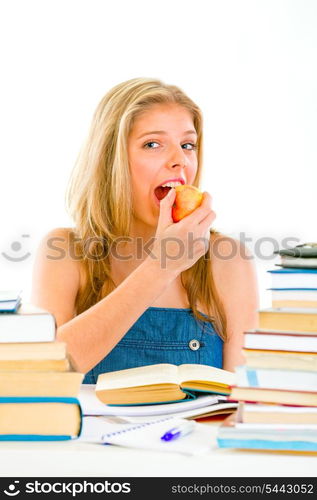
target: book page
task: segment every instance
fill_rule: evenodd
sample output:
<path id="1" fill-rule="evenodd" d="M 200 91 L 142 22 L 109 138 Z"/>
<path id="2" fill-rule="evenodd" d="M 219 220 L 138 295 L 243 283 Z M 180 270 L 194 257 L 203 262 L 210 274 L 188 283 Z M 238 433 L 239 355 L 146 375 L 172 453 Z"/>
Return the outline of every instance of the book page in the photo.
<path id="1" fill-rule="evenodd" d="M 196 409 L 201 409 L 215 405 L 221 402 L 226 401 L 226 397 L 217 395 L 200 396 L 195 399 L 182 401 L 175 403 L 133 406 L 119 406 L 115 407 L 107 405 L 101 402 L 95 394 L 95 384 L 82 384 L 80 389 L 78 398 L 82 407 L 83 415 L 117 415 L 146 418 L 153 416 L 172 414 L 177 414 L 183 411 L 190 411 Z"/>
<path id="2" fill-rule="evenodd" d="M 206 365 L 196 364 L 183 364 L 178 367 L 178 384 L 188 381 L 203 381 L 220 383 L 228 385 L 234 385 L 236 377 L 235 373 L 229 371 Z"/>
<path id="3" fill-rule="evenodd" d="M 167 383 L 178 384 L 177 366 L 172 364 L 155 364 L 157 365 L 152 365 L 133 368 L 106 373 L 99 375 L 96 386 L 96 391 L 118 389 L 155 384 L 160 384 Z"/>

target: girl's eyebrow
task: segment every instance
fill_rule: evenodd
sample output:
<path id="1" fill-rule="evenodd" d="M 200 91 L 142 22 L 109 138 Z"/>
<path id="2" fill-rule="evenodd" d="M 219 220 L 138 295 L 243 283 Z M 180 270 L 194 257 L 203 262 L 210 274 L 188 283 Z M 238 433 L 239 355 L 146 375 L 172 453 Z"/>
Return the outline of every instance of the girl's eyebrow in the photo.
<path id="1" fill-rule="evenodd" d="M 159 130 L 157 131 L 152 131 L 146 132 L 140 135 L 137 139 L 139 139 L 147 135 L 156 134 L 166 135 L 167 133 L 165 131 Z M 194 130 L 188 130 L 184 132 L 184 135 L 189 134 L 193 134 L 197 135 L 196 131 Z"/>

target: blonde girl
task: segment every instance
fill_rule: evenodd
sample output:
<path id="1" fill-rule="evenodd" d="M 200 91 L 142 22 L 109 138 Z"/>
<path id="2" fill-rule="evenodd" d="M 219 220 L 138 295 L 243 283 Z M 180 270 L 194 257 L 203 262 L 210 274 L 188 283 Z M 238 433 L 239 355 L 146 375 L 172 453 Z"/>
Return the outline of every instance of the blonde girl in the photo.
<path id="1" fill-rule="evenodd" d="M 178 222 L 173 222 L 171 214 L 177 184 L 189 184 L 199 188 L 202 170 L 202 114 L 199 108 L 180 88 L 149 78 L 135 78 L 115 86 L 101 100 L 94 114 L 87 140 L 81 151 L 71 175 L 66 198 L 68 209 L 75 227 L 53 229 L 47 233 L 40 243 L 33 269 L 32 303 L 53 312 L 56 320 L 57 339 L 66 342 L 69 355 L 75 368 L 86 374 L 84 382 L 95 383 L 99 373 L 155 363 L 200 363 L 231 370 L 243 361 L 242 353 L 243 331 L 257 326 L 258 295 L 255 269 L 251 252 L 239 241 L 221 234 L 211 227 L 217 214 L 212 210 L 212 196 L 205 190 L 202 205 Z"/>

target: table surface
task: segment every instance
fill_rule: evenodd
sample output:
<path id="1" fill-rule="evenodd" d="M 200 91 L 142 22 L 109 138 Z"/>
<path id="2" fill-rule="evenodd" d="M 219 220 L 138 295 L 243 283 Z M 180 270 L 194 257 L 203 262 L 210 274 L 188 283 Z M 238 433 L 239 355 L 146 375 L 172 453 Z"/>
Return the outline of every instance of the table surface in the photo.
<path id="1" fill-rule="evenodd" d="M 78 440 L 59 442 L 0 442 L 0 477 L 143 477 L 316 477 L 317 465 L 317 456 L 291 453 L 251 451 L 219 448 L 216 443 L 216 433 L 221 420 L 214 420 L 205 423 L 210 429 L 211 450 L 207 454 L 196 456 L 188 456 L 177 453 L 156 452 L 147 450 L 125 448 L 117 446 L 105 446 L 101 444 L 82 442 Z"/>

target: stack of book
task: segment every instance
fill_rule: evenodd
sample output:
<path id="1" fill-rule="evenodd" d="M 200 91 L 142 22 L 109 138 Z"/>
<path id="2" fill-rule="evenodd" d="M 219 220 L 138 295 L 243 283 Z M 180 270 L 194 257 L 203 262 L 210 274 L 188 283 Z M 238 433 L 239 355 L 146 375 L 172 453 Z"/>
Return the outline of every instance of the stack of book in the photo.
<path id="1" fill-rule="evenodd" d="M 280 262 L 276 264 L 280 269 L 270 271 L 272 279 L 272 285 L 271 292 L 273 308 L 292 308 L 317 309 L 317 243 L 306 243 L 289 249 L 281 249 L 274 252 L 279 255 Z"/>
<path id="2" fill-rule="evenodd" d="M 299 267 L 290 267 L 287 259 L 281 259 L 280 270 L 270 270 L 272 281 L 272 308 L 259 309 L 259 328 L 244 332 L 243 352 L 245 357 L 245 364 L 236 368 L 237 382 L 232 388 L 230 398 L 239 403 L 238 410 L 235 415 L 231 415 L 223 424 L 219 430 L 218 443 L 220 447 L 232 447 L 250 449 L 264 449 L 290 451 L 317 452 L 317 270 L 309 266 L 311 257 L 303 256 L 303 251 L 298 251 L 292 258 L 291 265 L 295 266 L 298 257 Z M 280 255 L 284 257 L 284 251 L 280 250 Z M 304 245 L 298 248 L 308 248 Z"/>
<path id="3" fill-rule="evenodd" d="M 1 291 L 0 297 L 0 440 L 62 440 L 78 437 L 81 431 L 82 415 L 78 397 L 81 384 L 84 375 L 73 370 L 71 363 L 66 350 L 66 344 L 55 340 L 56 325 L 54 316 L 47 311 L 30 304 L 22 304 L 20 292 L 10 291 Z"/>

